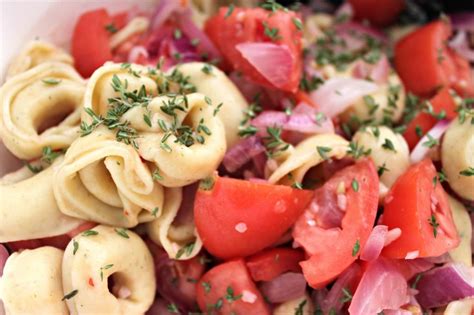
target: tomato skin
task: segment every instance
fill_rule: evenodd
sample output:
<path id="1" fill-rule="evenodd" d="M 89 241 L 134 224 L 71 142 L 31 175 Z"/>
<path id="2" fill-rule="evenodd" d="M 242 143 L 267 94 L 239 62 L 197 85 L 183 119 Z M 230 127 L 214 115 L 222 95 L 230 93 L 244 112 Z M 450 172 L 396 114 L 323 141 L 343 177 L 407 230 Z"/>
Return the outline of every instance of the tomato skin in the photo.
<path id="1" fill-rule="evenodd" d="M 384 1 L 376 0 L 348 0 L 354 10 L 355 18 L 359 20 L 368 20 L 372 24 L 378 26 L 386 26 L 390 24 L 395 21 L 398 16 L 405 6 L 405 1 L 401 0 L 382 0 Z"/>
<path id="2" fill-rule="evenodd" d="M 271 314 L 261 294 L 252 280 L 243 260 L 236 260 L 223 263 L 211 269 L 203 276 L 197 285 L 197 302 L 202 312 L 215 311 L 211 314 L 229 314 L 233 311 L 239 314 L 269 315 Z M 256 297 L 255 301 L 251 303 L 240 298 L 230 302 L 225 298 L 228 292 L 228 288 L 232 288 L 234 297 L 244 294 L 244 291 L 247 291 Z M 222 306 L 216 310 L 213 306 L 220 300 L 222 302 Z"/>
<path id="3" fill-rule="evenodd" d="M 229 9 L 225 7 L 220 9 L 217 15 L 211 18 L 206 22 L 205 31 L 226 59 L 232 65 L 234 69 L 242 72 L 254 82 L 260 85 L 271 88 L 276 88 L 284 91 L 293 92 L 297 92 L 302 70 L 302 32 L 295 27 L 294 19 L 299 18 L 296 13 L 279 11 L 275 12 L 270 12 L 260 8 L 254 8 L 250 9 L 242 8 L 235 8 L 229 16 L 226 15 Z M 282 86 L 275 87 L 250 64 L 241 54 L 236 47 L 239 43 L 252 43 L 254 42 L 271 42 L 275 44 L 287 46 L 293 58 L 292 70 L 288 82 Z M 278 29 L 278 36 L 273 40 L 265 34 L 264 22 L 269 29 Z"/>
<path id="4" fill-rule="evenodd" d="M 294 227 L 293 234 L 295 241 L 303 247 L 310 258 L 300 263 L 305 277 L 311 287 L 319 288 L 324 286 L 339 275 L 352 263 L 356 260 L 358 255 L 365 244 L 375 221 L 377 211 L 379 182 L 375 166 L 370 159 L 362 159 L 355 164 L 347 167 L 336 173 L 320 188 L 315 191 L 316 196 L 323 195 L 324 191 L 334 195 L 334 200 L 339 185 L 343 181 L 345 188 L 345 193 L 347 200 L 345 214 L 341 223 L 341 228 L 323 228 L 309 224 L 308 219 L 313 218 L 317 223 L 318 217 L 310 208 L 299 218 Z M 354 179 L 358 182 L 359 187 L 357 193 L 351 186 Z M 351 255 L 358 240 L 360 248 L 355 256 Z"/>
<path id="5" fill-rule="evenodd" d="M 283 273 L 288 271 L 297 272 L 301 272 L 301 268 L 299 265 L 300 261 L 304 260 L 304 254 L 301 250 L 286 248 L 274 248 L 263 251 L 248 258 L 247 257 L 246 264 L 254 281 L 269 281 Z"/>
<path id="6" fill-rule="evenodd" d="M 473 73 L 470 67 L 469 61 L 463 57 L 453 50 L 449 50 L 449 54 L 456 68 L 457 72 L 457 79 L 453 82 L 452 86 L 456 91 L 459 94 L 464 97 L 470 97 L 474 96 L 474 80 Z"/>
<path id="7" fill-rule="evenodd" d="M 407 128 L 403 134 L 410 148 L 413 149 L 422 137 L 436 124 L 437 120 L 436 118 L 429 114 L 424 112 L 420 112 L 408 125 Z M 452 96 L 448 87 L 443 87 L 430 101 L 433 107 L 433 111 L 435 114 L 439 114 L 444 111 L 447 119 L 451 120 L 455 118 L 457 114 L 456 111 L 456 104 Z M 421 137 L 416 133 L 416 129 L 417 125 L 421 130 Z"/>
<path id="8" fill-rule="evenodd" d="M 311 191 L 300 190 L 285 186 L 251 182 L 232 178 L 216 177 L 211 191 L 200 188 L 197 192 L 194 205 L 194 214 L 196 227 L 206 249 L 213 255 L 223 259 L 227 259 L 251 255 L 275 243 L 289 229 L 304 210 L 313 195 Z M 244 227 L 245 231 L 239 233 L 237 225 Z"/>
<path id="9" fill-rule="evenodd" d="M 90 77 L 95 70 L 109 60 L 112 60 L 112 54 L 109 43 L 110 33 L 106 30 L 106 26 L 111 23 L 112 20 L 105 9 L 100 9 L 87 12 L 80 16 L 75 26 L 72 38 L 71 51 L 74 58 L 76 68 L 81 75 L 86 78 Z"/>
<path id="10" fill-rule="evenodd" d="M 408 252 L 419 251 L 418 257 L 432 257 L 442 255 L 459 244 L 459 238 L 453 220 L 450 207 L 448 202 L 447 195 L 440 184 L 433 185 L 433 179 L 437 174 L 436 169 L 430 159 L 426 159 L 408 168 L 406 172 L 399 177 L 385 198 L 383 218 L 383 224 L 387 225 L 389 229 L 400 228 L 402 232 L 400 237 L 383 249 L 382 255 L 391 258 L 405 258 Z M 439 227 L 437 229 L 437 237 L 434 236 L 434 229 L 429 220 L 433 214 Z"/>

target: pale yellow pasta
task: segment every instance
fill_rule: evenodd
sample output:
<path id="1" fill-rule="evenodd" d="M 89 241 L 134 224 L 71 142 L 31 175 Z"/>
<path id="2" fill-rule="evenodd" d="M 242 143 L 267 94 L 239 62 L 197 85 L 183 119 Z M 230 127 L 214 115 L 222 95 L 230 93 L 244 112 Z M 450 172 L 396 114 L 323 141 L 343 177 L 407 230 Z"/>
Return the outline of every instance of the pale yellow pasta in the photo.
<path id="1" fill-rule="evenodd" d="M 271 183 L 293 184 L 295 182 L 301 183 L 306 172 L 313 167 L 324 161 L 324 158 L 331 158 L 342 159 L 347 153 L 349 146 L 348 141 L 341 137 L 335 134 L 320 134 L 308 138 L 297 145 L 292 153 L 288 157 L 271 175 L 267 180 Z M 329 152 L 323 153 L 324 157 L 317 150 L 318 147 L 332 148 Z"/>
<path id="2" fill-rule="evenodd" d="M 202 70 L 206 63 L 195 62 L 180 65 L 177 68 L 183 75 L 188 77 L 190 82 L 196 87 L 196 91 L 205 95 L 211 99 L 214 106 L 217 106 L 222 103 L 217 115 L 224 123 L 227 146 L 229 148 L 236 144 L 240 139 L 238 135 L 238 127 L 244 117 L 244 111 L 249 105 L 241 93 L 233 83 L 221 70 L 216 67 L 212 66 L 211 71 L 208 73 Z"/>
<path id="3" fill-rule="evenodd" d="M 470 217 L 468 212 L 462 203 L 453 198 L 449 196 L 449 202 L 452 213 L 455 226 L 461 241 L 459 245 L 455 248 L 449 251 L 449 254 L 454 262 L 462 262 L 467 266 L 472 267 L 472 252 L 471 248 L 472 230 L 472 226 Z"/>
<path id="4" fill-rule="evenodd" d="M 202 247 L 202 242 L 197 234 L 195 226 L 193 222 L 177 226 L 173 224 L 173 221 L 177 215 L 181 204 L 183 200 L 182 189 L 180 188 L 169 188 L 165 190 L 165 201 L 162 212 L 162 215 L 153 221 L 146 224 L 147 233 L 151 240 L 160 245 L 165 249 L 170 258 L 180 260 L 190 259 L 198 254 Z M 191 250 L 186 250 L 187 248 L 191 248 Z"/>
<path id="5" fill-rule="evenodd" d="M 106 314 L 127 315 L 144 314 L 151 305 L 155 297 L 156 283 L 152 256 L 144 242 L 138 235 L 131 231 L 119 231 L 111 227 L 103 226 L 98 226 L 93 229 L 97 234 L 86 236 L 82 234 L 75 237 L 68 245 L 65 251 L 62 267 L 63 285 L 65 295 L 77 289 L 77 294 L 66 301 L 71 315 L 92 314 Z M 110 292 L 108 285 L 109 277 L 113 280 L 114 286 Z"/>
<path id="6" fill-rule="evenodd" d="M 99 128 L 90 135 L 77 139 L 71 146 L 67 152 L 64 160 L 58 167 L 54 175 L 54 194 L 60 209 L 64 214 L 96 222 L 125 227 L 132 227 L 141 222 L 151 221 L 159 212 L 154 208 L 161 209 L 163 204 L 163 189 L 161 185 L 153 181 L 151 172 L 145 163 L 141 159 L 138 153 L 133 146 L 116 141 L 113 133 L 105 128 Z"/>
<path id="7" fill-rule="evenodd" d="M 369 156 L 377 167 L 383 167 L 385 170 L 380 177 L 381 182 L 387 187 L 390 188 L 398 177 L 406 171 L 410 164 L 409 155 L 409 148 L 403 136 L 395 133 L 392 129 L 384 126 L 377 127 L 367 127 L 360 130 L 354 135 L 353 140 L 358 146 L 362 150 L 366 151 L 370 150 Z M 383 146 L 383 145 L 390 142 L 393 146 L 393 150 Z"/>
<path id="8" fill-rule="evenodd" d="M 378 84 L 378 89 L 374 92 L 368 95 L 373 101 L 373 104 L 362 97 L 357 101 L 347 110 L 342 114 L 342 118 L 348 122 L 353 115 L 361 121 L 370 120 L 381 124 L 385 120 L 393 122 L 397 122 L 401 118 L 405 104 L 405 93 L 402 82 L 396 73 L 392 72 L 388 77 L 387 83 Z"/>
<path id="9" fill-rule="evenodd" d="M 8 259 L 3 271 L 3 275 L 0 279 L 0 298 L 3 302 L 5 309 L 7 315 L 33 314 L 44 315 L 52 315 L 69 314 L 66 304 L 62 299 L 64 295 L 62 285 L 62 274 L 61 270 L 63 255 L 63 251 L 52 247 L 40 247 L 33 250 L 27 250 L 13 253 Z"/>
<path id="10" fill-rule="evenodd" d="M 148 28 L 150 23 L 149 19 L 144 17 L 135 17 L 124 27 L 111 36 L 110 41 L 110 45 L 111 49 L 114 49 L 124 42 L 130 37 L 136 34 L 140 34 L 145 32 Z"/>
<path id="11" fill-rule="evenodd" d="M 37 174 L 32 173 L 25 167 L 13 173 L 7 175 L 0 182 L 0 196 L 2 196 L 0 204 L 0 243 L 41 238 L 55 236 L 67 233 L 80 225 L 84 221 L 73 218 L 63 214 L 59 209 L 53 194 L 53 176 L 54 170 L 61 162 L 62 158 L 58 157 L 52 166 Z"/>
<path id="12" fill-rule="evenodd" d="M 0 89 L 0 137 L 7 148 L 18 158 L 30 160 L 41 156 L 43 147 L 50 146 L 53 150 L 67 148 L 78 135 L 81 107 L 85 89 L 85 82 L 71 65 L 54 62 L 47 62 L 37 66 L 8 80 Z"/>
<path id="13" fill-rule="evenodd" d="M 314 306 L 312 300 L 306 292 L 302 297 L 296 298 L 283 303 L 276 307 L 273 311 L 273 315 L 289 315 L 293 314 L 310 315 L 314 314 Z"/>
<path id="14" fill-rule="evenodd" d="M 146 160 L 154 163 L 158 168 L 162 178 L 158 182 L 167 187 L 180 187 L 190 184 L 211 174 L 219 165 L 226 151 L 225 134 L 224 127 L 220 119 L 214 115 L 215 107 L 208 104 L 204 95 L 196 93 L 185 96 L 163 96 L 154 98 L 146 108 L 139 106 L 133 108 L 123 115 L 123 119 L 130 122 L 130 126 L 138 131 L 139 136 L 136 140 L 140 156 Z M 188 146 L 178 141 L 177 133 L 169 131 L 172 125 L 180 127 L 184 126 L 192 128 L 196 134 L 202 137 L 203 143 L 196 141 L 192 145 Z M 181 105 L 185 110 L 175 110 L 175 117 L 166 113 L 160 108 L 165 104 L 171 103 Z M 143 118 L 146 113 L 151 117 L 151 128 Z M 158 122 L 160 121 L 166 125 L 166 131 Z M 201 126 L 205 126 L 206 130 L 200 130 Z"/>
<path id="15" fill-rule="evenodd" d="M 474 176 L 463 175 L 461 172 L 474 168 L 474 125 L 470 122 L 473 116 L 467 116 L 462 124 L 459 118 L 452 121 L 443 138 L 441 149 L 441 157 L 443 169 L 447 177 L 450 186 L 460 197 L 473 201 L 474 199 Z"/>
<path id="16" fill-rule="evenodd" d="M 26 71 L 42 63 L 49 62 L 59 62 L 71 65 L 73 64 L 73 60 L 70 55 L 61 49 L 49 43 L 37 40 L 28 43 L 21 52 L 21 53 L 14 58 L 9 67 L 6 76 L 7 80 L 12 77 L 18 74 Z"/>
<path id="17" fill-rule="evenodd" d="M 466 298 L 468 299 L 454 301 L 449 303 L 444 312 L 444 315 L 471 315 L 474 310 L 474 298 Z"/>

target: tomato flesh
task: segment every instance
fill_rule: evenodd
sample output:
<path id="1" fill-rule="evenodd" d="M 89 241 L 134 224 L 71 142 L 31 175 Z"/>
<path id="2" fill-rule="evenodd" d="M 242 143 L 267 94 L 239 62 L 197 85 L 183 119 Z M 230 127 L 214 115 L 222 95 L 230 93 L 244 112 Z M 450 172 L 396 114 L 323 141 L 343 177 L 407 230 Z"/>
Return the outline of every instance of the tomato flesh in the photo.
<path id="1" fill-rule="evenodd" d="M 236 260 L 223 263 L 209 270 L 201 279 L 197 285 L 197 302 L 202 312 L 208 312 L 214 314 L 232 314 L 233 311 L 239 314 L 269 315 L 271 314 L 261 294 L 252 280 L 243 260 Z"/>
<path id="2" fill-rule="evenodd" d="M 246 264 L 254 281 L 269 281 L 283 273 L 288 271 L 297 272 L 301 272 L 301 268 L 298 263 L 304 259 L 304 254 L 301 250 L 286 248 L 272 248 L 256 254 L 247 259 Z"/>
<path id="3" fill-rule="evenodd" d="M 386 26 L 390 24 L 395 21 L 398 16 L 405 6 L 405 1 L 401 0 L 386 0 L 382 1 L 378 0 L 348 0 L 354 10 L 355 18 L 359 20 L 368 20 L 372 24 L 378 26 Z"/>
<path id="4" fill-rule="evenodd" d="M 76 68 L 81 75 L 86 78 L 91 76 L 93 72 L 107 61 L 112 59 L 112 54 L 109 43 L 110 33 L 105 27 L 113 21 L 105 9 L 99 9 L 97 10 L 87 12 L 80 16 L 75 26 L 72 38 L 71 52 L 74 58 Z"/>
<path id="5" fill-rule="evenodd" d="M 294 227 L 293 234 L 296 243 L 303 247 L 310 258 L 300 263 L 302 267 L 304 275 L 310 286 L 317 288 L 322 287 L 335 278 L 356 260 L 368 237 L 374 224 L 377 211 L 379 182 L 376 169 L 372 161 L 364 158 L 353 165 L 347 167 L 336 173 L 320 188 L 315 191 L 315 196 L 327 196 L 327 202 L 319 207 L 333 207 L 336 202 L 337 194 L 343 186 L 346 201 L 345 214 L 342 219 L 340 228 L 335 226 L 322 227 L 317 223 L 321 218 L 311 207 L 299 218 Z M 357 191 L 354 190 L 354 182 L 357 182 Z"/>
<path id="6" fill-rule="evenodd" d="M 216 177 L 211 190 L 205 190 L 201 188 L 197 191 L 194 206 L 194 214 L 196 227 L 206 249 L 212 254 L 220 258 L 227 259 L 252 255 L 276 242 L 294 223 L 311 199 L 312 192 L 293 188 L 286 186 L 265 184 L 230 178 Z"/>
<path id="7" fill-rule="evenodd" d="M 404 258 L 410 253 L 419 257 L 433 257 L 442 255 L 459 244 L 459 238 L 453 220 L 447 196 L 441 184 L 434 184 L 434 179 L 437 175 L 436 169 L 430 159 L 425 159 L 409 168 L 404 174 L 399 177 L 385 198 L 383 218 L 383 224 L 387 225 L 389 229 L 400 228 L 402 232 L 400 237 L 383 249 L 382 255 L 391 258 Z"/>

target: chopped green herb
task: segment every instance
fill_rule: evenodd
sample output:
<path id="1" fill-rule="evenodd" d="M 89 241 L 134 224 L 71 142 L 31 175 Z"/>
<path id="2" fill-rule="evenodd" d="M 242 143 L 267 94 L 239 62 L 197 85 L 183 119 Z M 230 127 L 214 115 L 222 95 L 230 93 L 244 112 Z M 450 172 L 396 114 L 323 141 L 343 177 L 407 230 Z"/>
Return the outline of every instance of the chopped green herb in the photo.
<path id="1" fill-rule="evenodd" d="M 234 295 L 234 291 L 231 286 L 227 287 L 226 292 L 225 299 L 230 303 L 231 303 L 238 300 L 242 297 L 242 294 L 236 295 Z"/>
<path id="2" fill-rule="evenodd" d="M 156 181 L 158 181 L 163 180 L 163 176 L 159 173 L 159 169 L 157 168 L 156 167 L 152 174 L 152 179 Z"/>
<path id="3" fill-rule="evenodd" d="M 267 134 L 269 135 L 263 138 L 265 147 L 266 147 L 267 153 L 270 156 L 274 156 L 288 149 L 290 145 L 291 144 L 289 144 L 282 140 L 281 135 L 282 129 L 278 127 L 267 127 Z"/>
<path id="4" fill-rule="evenodd" d="M 36 174 L 42 171 L 43 169 L 43 167 L 41 165 L 37 166 L 35 166 L 26 161 L 23 161 L 23 162 L 28 169 L 34 174 Z"/>
<path id="5" fill-rule="evenodd" d="M 167 309 L 169 312 L 179 314 L 179 311 L 177 306 L 173 303 L 167 305 Z"/>
<path id="6" fill-rule="evenodd" d="M 207 191 L 211 190 L 213 188 L 214 184 L 214 177 L 213 179 L 212 175 L 201 180 L 199 184 L 199 189 L 201 189 Z"/>
<path id="7" fill-rule="evenodd" d="M 294 315 L 303 315 L 304 307 L 307 303 L 307 301 L 305 298 L 303 301 L 299 303 L 297 307 L 295 309 Z"/>
<path id="8" fill-rule="evenodd" d="M 108 264 L 100 268 L 100 276 L 102 282 L 103 280 L 103 271 L 111 268 L 115 265 L 112 264 Z"/>
<path id="9" fill-rule="evenodd" d="M 225 19 L 232 15 L 232 14 L 234 10 L 234 4 L 230 4 L 226 13 L 224 16 Z"/>
<path id="10" fill-rule="evenodd" d="M 105 27 L 106 30 L 112 34 L 116 33 L 117 31 L 118 33 L 118 30 L 114 24 L 112 23 L 108 24 Z"/>
<path id="11" fill-rule="evenodd" d="M 465 176 L 474 176 L 474 167 L 468 167 L 468 168 L 459 172 L 460 175 Z"/>
<path id="12" fill-rule="evenodd" d="M 297 29 L 301 31 L 302 29 L 303 31 L 303 25 L 300 19 L 295 17 L 293 17 L 292 20 L 293 23 Z"/>
<path id="13" fill-rule="evenodd" d="M 275 12 L 279 10 L 288 11 L 285 7 L 278 3 L 274 0 L 265 0 L 264 2 L 260 4 L 260 7 L 266 10 L 270 11 Z"/>
<path id="14" fill-rule="evenodd" d="M 117 234 L 122 237 L 128 239 L 130 238 L 128 234 L 127 233 L 127 229 L 123 228 L 116 228 L 114 229 Z"/>
<path id="15" fill-rule="evenodd" d="M 377 174 L 378 172 L 379 177 L 383 175 L 384 173 L 385 172 L 390 170 L 387 168 L 385 163 L 383 163 L 383 165 L 378 167 Z"/>
<path id="16" fill-rule="evenodd" d="M 411 286 L 411 288 L 416 289 L 418 283 L 421 279 L 423 276 L 423 274 L 422 273 L 418 273 L 414 281 Z"/>
<path id="17" fill-rule="evenodd" d="M 212 74 L 213 68 L 213 66 L 209 64 L 206 63 L 201 69 L 202 72 L 209 75 L 210 74 Z"/>
<path id="18" fill-rule="evenodd" d="M 245 127 L 241 126 L 239 126 L 239 130 L 238 135 L 242 138 L 244 138 L 255 135 L 256 134 L 258 130 L 255 126 L 251 125 L 249 125 Z"/>
<path id="19" fill-rule="evenodd" d="M 356 192 L 360 191 L 359 190 L 359 185 L 358 181 L 354 178 L 351 183 L 352 189 Z"/>
<path id="20" fill-rule="evenodd" d="M 327 153 L 329 153 L 332 149 L 329 147 L 317 146 L 317 148 L 316 148 L 319 155 L 323 160 L 327 160 L 328 158 Z"/>
<path id="21" fill-rule="evenodd" d="M 61 79 L 49 78 L 45 78 L 47 79 L 42 79 L 42 81 L 44 84 L 51 85 L 55 85 L 59 84 L 62 80 Z"/>
<path id="22" fill-rule="evenodd" d="M 94 236 L 100 234 L 96 231 L 92 230 L 87 230 L 83 232 L 82 231 L 82 236 Z"/>
<path id="23" fill-rule="evenodd" d="M 437 236 L 437 228 L 439 227 L 439 223 L 437 222 L 436 218 L 433 213 L 430 218 L 428 220 L 429 224 L 433 227 L 433 234 L 436 239 Z"/>
<path id="24" fill-rule="evenodd" d="M 369 115 L 373 115 L 379 107 L 380 106 L 376 103 L 374 98 L 370 95 L 365 95 L 363 98 L 363 100 L 366 106 L 368 107 L 369 111 Z"/>
<path id="25" fill-rule="evenodd" d="M 397 152 L 391 140 L 387 138 L 385 138 L 385 142 L 382 144 L 382 148 L 395 152 Z"/>
<path id="26" fill-rule="evenodd" d="M 195 246 L 195 242 L 193 242 L 186 245 L 179 249 L 177 253 L 175 258 L 177 259 L 181 258 L 184 254 L 187 256 L 191 255 L 192 252 Z"/>
<path id="27" fill-rule="evenodd" d="M 370 148 L 366 150 L 365 150 L 364 146 L 359 146 L 357 142 L 351 141 L 349 144 L 349 148 L 347 151 L 348 154 L 353 156 L 355 158 L 353 159 L 358 159 L 363 156 L 367 156 L 371 153 L 371 149 Z"/>
<path id="28" fill-rule="evenodd" d="M 77 295 L 78 291 L 77 289 L 75 290 L 74 290 L 65 295 L 64 296 L 61 300 L 62 301 L 68 300 L 72 298 L 76 295 Z"/>
<path id="29" fill-rule="evenodd" d="M 180 29 L 179 30 L 178 28 L 174 30 L 174 34 L 173 34 L 175 39 L 180 39 L 182 37 L 182 33 Z"/>
<path id="30" fill-rule="evenodd" d="M 213 114 L 213 116 L 216 116 L 220 110 L 223 105 L 223 103 L 221 103 L 214 109 Z"/>
<path id="31" fill-rule="evenodd" d="M 323 122 L 327 120 L 327 118 L 324 113 L 316 113 L 315 117 L 315 121 L 318 126 L 321 126 Z"/>
<path id="32" fill-rule="evenodd" d="M 153 208 L 153 209 L 151 213 L 154 217 L 156 217 L 159 210 L 159 209 L 160 208 L 157 207 Z"/>
<path id="33" fill-rule="evenodd" d="M 201 282 L 202 287 L 203 287 L 206 294 L 210 292 L 211 288 L 211 284 L 208 282 L 203 282 L 205 281 Z"/>
<path id="34" fill-rule="evenodd" d="M 45 146 L 47 147 L 43 147 L 42 152 L 42 156 L 41 160 L 46 163 L 48 164 L 52 164 L 55 159 L 60 156 L 60 154 L 62 153 L 53 151 L 51 147 L 49 146 Z"/>
<path id="35" fill-rule="evenodd" d="M 348 289 L 344 288 L 342 288 L 343 296 L 341 299 L 341 302 L 344 303 L 351 301 L 353 297 L 351 293 Z"/>
<path id="36" fill-rule="evenodd" d="M 360 244 L 359 240 L 357 240 L 352 250 L 352 255 L 353 257 L 357 256 L 357 255 L 359 252 L 360 248 Z"/>
<path id="37" fill-rule="evenodd" d="M 428 140 L 422 143 L 422 145 L 429 148 L 433 148 L 435 146 L 439 144 L 439 142 L 438 140 L 434 138 L 428 133 L 426 136 L 428 137 Z"/>
<path id="38" fill-rule="evenodd" d="M 216 303 L 214 307 L 217 310 L 221 309 L 223 305 L 223 299 L 221 298 L 219 298 Z"/>
<path id="39" fill-rule="evenodd" d="M 79 247 L 79 243 L 75 240 L 73 238 L 73 255 L 75 255 Z"/>
<path id="40" fill-rule="evenodd" d="M 151 117 L 150 119 L 150 114 L 149 112 L 145 114 L 144 113 L 143 118 L 144 120 L 147 125 L 151 128 L 152 126 Z"/>
<path id="41" fill-rule="evenodd" d="M 264 28 L 264 35 L 265 35 L 270 39 L 273 41 L 276 41 L 281 39 L 282 38 L 279 34 L 279 29 L 275 27 L 276 28 L 270 28 L 266 22 L 262 22 L 262 24 Z"/>

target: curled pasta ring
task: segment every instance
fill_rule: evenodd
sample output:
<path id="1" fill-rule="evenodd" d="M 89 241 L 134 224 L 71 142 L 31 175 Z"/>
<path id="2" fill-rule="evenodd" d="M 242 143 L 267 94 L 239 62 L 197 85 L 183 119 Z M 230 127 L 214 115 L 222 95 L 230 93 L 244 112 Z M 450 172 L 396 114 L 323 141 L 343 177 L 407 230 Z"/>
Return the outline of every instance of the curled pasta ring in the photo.
<path id="1" fill-rule="evenodd" d="M 74 64 L 71 56 L 57 47 L 49 43 L 37 40 L 35 40 L 27 44 L 22 51 L 11 63 L 7 72 L 7 80 L 12 77 L 18 74 L 26 71 L 42 63 L 49 62 L 59 62 L 70 65 Z"/>
<path id="2" fill-rule="evenodd" d="M 66 301 L 71 314 L 122 314 L 127 315 L 144 314 L 152 304 L 155 296 L 156 284 L 153 260 L 151 254 L 142 239 L 132 231 L 123 231 L 119 233 L 117 229 L 105 226 L 98 226 L 93 229 L 96 235 L 86 234 L 81 234 L 75 237 L 68 245 L 65 251 L 62 268 L 64 293 L 71 292 L 77 290 L 76 295 Z M 108 281 L 111 277 L 113 284 L 112 293 L 108 287 Z"/>
<path id="3" fill-rule="evenodd" d="M 116 141 L 113 133 L 105 128 L 101 127 L 88 136 L 77 139 L 71 146 L 67 152 L 64 161 L 57 169 L 54 176 L 54 194 L 61 211 L 67 215 L 101 223 L 125 227 L 132 227 L 141 222 L 150 221 L 161 214 L 156 209 L 161 209 L 163 204 L 163 189 L 161 185 L 153 181 L 151 173 L 147 166 L 141 159 L 134 147 Z"/>
<path id="4" fill-rule="evenodd" d="M 38 314 L 45 315 L 56 314 L 69 314 L 66 303 L 62 301 L 63 296 L 62 279 L 62 267 L 63 251 L 52 247 L 41 247 L 33 250 L 27 250 L 13 253 L 7 260 L 0 283 L 0 296 L 5 306 L 6 314 Z"/>
<path id="5" fill-rule="evenodd" d="M 78 135 L 80 114 L 85 87 L 84 81 L 71 65 L 55 62 L 48 62 L 39 65 L 7 81 L 0 89 L 0 135 L 6 147 L 16 156 L 22 159 L 30 160 L 41 156 L 43 147 L 49 146 L 54 150 L 67 148 Z M 60 123 L 51 125 L 51 123 L 60 119 Z"/>
<path id="6" fill-rule="evenodd" d="M 293 184 L 295 181 L 301 183 L 305 174 L 310 168 L 315 166 L 322 162 L 328 158 L 333 158 L 342 159 L 347 153 L 349 146 L 349 142 L 340 136 L 333 134 L 319 134 L 306 139 L 297 145 L 291 153 L 289 154 L 287 159 L 281 163 L 276 170 L 272 173 L 268 179 L 269 183 Z M 321 149 L 325 152 L 320 153 Z"/>
<path id="7" fill-rule="evenodd" d="M 53 177 L 54 169 L 61 163 L 62 157 L 58 157 L 54 162 L 52 166 L 47 168 L 36 175 L 31 172 L 26 166 L 18 171 L 4 176 L 0 181 L 0 196 L 2 196 L 2 201 L 0 204 L 0 243 L 49 237 L 64 234 L 78 227 L 83 221 L 64 215 L 58 208 L 53 192 Z"/>
<path id="8" fill-rule="evenodd" d="M 165 194 L 166 196 L 163 208 L 162 215 L 158 218 L 151 222 L 147 223 L 147 232 L 150 238 L 156 243 L 162 246 L 171 258 L 179 260 L 184 260 L 192 258 L 198 254 L 202 247 L 202 242 L 198 235 L 193 222 L 179 226 L 173 225 L 173 221 L 177 215 L 183 200 L 182 188 L 167 188 Z"/>

